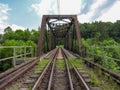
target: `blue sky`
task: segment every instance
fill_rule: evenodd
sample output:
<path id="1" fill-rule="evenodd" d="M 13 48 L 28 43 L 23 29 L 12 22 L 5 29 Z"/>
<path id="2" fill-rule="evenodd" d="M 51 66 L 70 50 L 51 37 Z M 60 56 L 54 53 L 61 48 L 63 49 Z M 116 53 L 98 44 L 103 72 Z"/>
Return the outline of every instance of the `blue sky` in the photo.
<path id="1" fill-rule="evenodd" d="M 25 29 L 27 28 L 32 29 L 36 29 L 40 26 L 41 22 L 42 15 L 45 14 L 58 14 L 57 7 L 57 0 L 0 0 L 0 33 L 3 33 L 4 28 L 8 26 L 11 26 L 13 30 L 20 29 Z M 80 23 L 90 22 L 99 21 L 103 21 L 107 22 L 108 21 L 115 22 L 116 20 L 120 20 L 120 13 L 119 9 L 120 5 L 120 0 L 60 0 L 60 14 L 76 14 L 78 15 L 78 19 Z"/>
<path id="2" fill-rule="evenodd" d="M 27 28 L 31 28 L 29 29 L 35 28 L 36 30 L 39 24 L 40 24 L 40 20 L 41 20 L 39 16 L 33 11 L 31 11 L 31 5 L 34 3 L 38 3 L 39 0 L 0 0 L 0 3 L 4 5 L 8 6 L 7 8 L 9 9 L 6 14 L 7 18 L 6 20 L 2 20 L 5 22 L 11 25 L 14 24 L 20 26 L 20 28 L 22 27 Z M 5 10 L 4 9 L 5 6 L 1 9 Z M 4 13 L 3 15 L 5 15 Z"/>

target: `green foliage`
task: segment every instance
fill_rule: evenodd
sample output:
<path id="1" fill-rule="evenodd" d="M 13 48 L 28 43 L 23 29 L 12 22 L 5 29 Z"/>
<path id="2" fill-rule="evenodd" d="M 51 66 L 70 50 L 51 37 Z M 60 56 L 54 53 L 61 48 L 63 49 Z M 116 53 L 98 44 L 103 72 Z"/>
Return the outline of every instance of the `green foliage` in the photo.
<path id="1" fill-rule="evenodd" d="M 3 61 L 0 62 L 0 73 L 12 67 L 13 65 L 12 64 L 12 60 L 10 58 L 9 60 Z"/>
<path id="2" fill-rule="evenodd" d="M 108 22 L 100 22 L 102 21 L 98 22 L 88 23 L 80 24 L 80 27 L 82 39 L 82 43 L 83 47 L 90 47 L 86 49 L 90 52 L 92 53 L 90 54 L 98 54 L 93 56 L 95 57 L 91 56 L 93 55 L 89 56 L 89 58 L 94 58 L 94 62 L 95 62 L 102 65 L 107 68 L 112 70 L 116 72 L 120 72 L 120 62 L 114 61 L 112 58 L 120 59 L 120 47 L 119 49 L 120 43 L 120 34 L 119 29 L 120 31 L 120 20 L 119 20 L 114 23 Z M 112 48 L 103 48 L 98 46 L 108 46 Z M 113 48 L 115 47 L 117 46 L 117 48 Z M 100 48 L 95 48 L 97 47 L 98 47 Z M 94 48 L 92 48 L 93 46 Z M 102 56 L 99 56 L 100 55 Z M 103 56 L 104 54 L 104 57 Z M 104 59 L 104 62 L 103 60 Z"/>
<path id="3" fill-rule="evenodd" d="M 44 59 L 38 62 L 37 63 L 37 71 L 42 71 L 47 64 L 48 64 L 49 60 Z"/>
<path id="4" fill-rule="evenodd" d="M 11 31 L 13 30 L 9 27 L 8 27 L 4 30 L 3 41 L 4 42 L 7 40 L 14 39 L 15 37 L 14 31 Z"/>
<path id="5" fill-rule="evenodd" d="M 63 48 L 65 46 L 63 45 L 57 45 L 56 48 Z"/>
<path id="6" fill-rule="evenodd" d="M 36 45 L 33 41 L 29 40 L 25 42 L 26 41 L 20 40 L 6 40 L 2 46 L 34 46 L 32 47 L 36 48 Z M 13 49 L 11 48 L 3 48 L 5 49 L 1 48 L 3 49 L 0 48 L 0 58 L 5 58 L 13 56 Z M 0 70 L 3 71 L 4 71 L 12 67 L 13 67 L 13 60 L 12 59 L 8 59 L 10 60 L 2 61 L 0 63 Z M 16 49 L 17 54 L 20 54 L 20 49 Z M 28 53 L 30 51 L 32 50 L 29 48 L 27 48 Z M 21 51 L 24 52 L 24 50 Z"/>
<path id="7" fill-rule="evenodd" d="M 91 79 L 90 83 L 94 86 L 99 86 L 100 84 L 100 83 L 97 77 L 94 73 L 95 72 L 89 71 L 90 79 Z M 80 69 L 84 69 L 82 70 L 86 69 L 85 70 L 87 69 L 85 68 L 84 67 L 82 63 L 83 61 L 80 59 L 71 59 L 72 64 L 79 70 Z"/>
<path id="8" fill-rule="evenodd" d="M 94 73 L 94 72 L 91 71 L 90 73 L 91 81 L 90 83 L 95 86 L 100 86 L 100 83 L 97 77 Z"/>
<path id="9" fill-rule="evenodd" d="M 83 67 L 82 64 L 82 60 L 76 59 L 71 59 L 72 64 L 76 67 L 80 69 Z"/>
<path id="10" fill-rule="evenodd" d="M 29 29 L 23 30 L 19 29 L 15 31 L 12 30 L 11 27 L 7 26 L 9 27 L 5 28 L 3 36 L 1 33 L 0 36 L 0 43 L 3 43 L 7 40 L 19 40 L 26 41 L 30 40 L 37 44 L 38 39 L 39 35 L 39 32 L 35 30 L 31 30 L 31 32 Z"/>
<path id="11" fill-rule="evenodd" d="M 36 45 L 33 41 L 29 40 L 27 41 L 26 42 L 26 46 L 31 46 L 36 47 Z"/>
<path id="12" fill-rule="evenodd" d="M 39 32 L 35 30 L 31 30 L 31 32 L 29 29 L 23 30 L 19 29 L 15 31 L 13 31 L 11 27 L 10 28 L 9 26 L 4 29 L 4 34 L 0 34 L 0 45 L 3 46 L 34 46 L 32 47 L 36 48 L 37 40 L 38 42 Z M 0 58 L 5 58 L 13 56 L 13 49 L 9 48 L 1 49 L 0 47 Z M 12 67 L 14 65 L 12 64 L 13 60 L 11 59 L 9 60 L 8 60 L 0 62 L 0 71 L 3 71 L 8 69 Z M 20 49 L 18 49 L 16 50 L 17 54 L 20 54 Z M 31 49 L 29 48 L 27 48 L 27 51 L 31 51 Z M 24 52 L 23 49 L 22 52 Z"/>
<path id="13" fill-rule="evenodd" d="M 116 40 L 111 39 L 105 40 L 101 42 L 100 41 L 96 43 L 90 44 L 90 41 L 93 39 L 89 40 L 91 39 L 87 39 L 86 41 L 83 39 L 82 38 L 83 44 L 85 47 L 90 47 L 88 48 L 89 52 L 96 54 L 95 56 L 94 54 L 94 62 L 98 63 L 102 65 L 106 68 L 110 69 L 116 72 L 120 72 L 119 67 L 120 69 L 119 64 L 119 62 L 114 61 L 112 58 L 120 59 L 120 47 L 118 47 L 120 44 L 115 41 Z M 108 46 L 105 48 L 103 47 Z M 91 47 L 88 46 L 91 45 Z M 91 57 L 93 57 L 92 55 Z"/>
<path id="14" fill-rule="evenodd" d="M 39 34 L 39 32 L 35 30 L 32 30 L 31 33 L 30 40 L 34 41 L 37 45 Z"/>
<path id="15" fill-rule="evenodd" d="M 64 60 L 57 60 L 56 62 L 56 66 L 61 69 L 64 69 L 65 67 L 65 65 Z"/>
<path id="16" fill-rule="evenodd" d="M 112 37 L 114 40 L 115 38 L 115 41 L 119 42 L 120 40 L 119 41 L 120 35 L 119 31 L 120 27 L 120 21 L 114 22 L 116 23 L 106 22 L 100 22 L 102 21 L 98 22 L 88 23 L 80 24 L 80 28 L 82 37 L 86 39 L 93 38 L 97 41 L 95 42 L 99 41 L 103 41 Z"/>
<path id="17" fill-rule="evenodd" d="M 20 40 L 6 40 L 3 45 L 4 46 L 25 46 L 26 44 L 24 41 Z"/>

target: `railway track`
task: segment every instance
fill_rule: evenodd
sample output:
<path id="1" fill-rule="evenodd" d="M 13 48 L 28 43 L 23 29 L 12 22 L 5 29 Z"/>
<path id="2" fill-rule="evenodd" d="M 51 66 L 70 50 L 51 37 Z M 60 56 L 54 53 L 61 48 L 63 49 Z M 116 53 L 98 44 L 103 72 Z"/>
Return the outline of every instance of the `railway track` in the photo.
<path id="1" fill-rule="evenodd" d="M 52 67 L 49 81 L 47 90 L 60 90 L 58 89 L 67 90 L 73 90 L 73 87 L 71 83 L 68 82 L 71 82 L 71 77 L 69 75 L 70 73 L 68 71 L 67 64 L 65 60 L 62 60 L 60 59 L 63 59 L 62 52 L 61 54 L 61 49 L 58 49 L 58 54 L 56 58 L 55 57 L 53 63 Z M 64 63 L 62 67 L 59 67 L 59 65 L 57 65 L 57 61 L 59 63 L 60 62 L 59 59 L 63 62 Z"/>
<path id="2" fill-rule="evenodd" d="M 0 86 L 0 90 L 4 89 L 4 88 L 12 82 L 19 78 L 21 76 L 34 66 L 39 59 L 38 58 L 33 60 L 32 60 L 29 62 L 25 64 L 19 66 L 6 72 L 2 74 L 1 73 Z"/>
<path id="3" fill-rule="evenodd" d="M 61 52 L 61 49 L 59 49 L 55 52 L 57 53 L 54 55 L 52 60 L 46 67 L 37 81 L 33 87 L 33 89 L 31 90 L 61 90 L 59 89 L 66 90 L 73 90 L 72 82 L 70 81 L 72 81 L 70 77 L 70 73 L 67 73 L 70 71 L 67 71 L 68 69 L 67 65 L 65 60 L 56 60 L 59 59 L 63 59 L 63 58 L 60 52 Z M 59 68 L 57 65 L 57 61 L 58 63 L 59 61 L 63 61 L 65 64 L 64 63 L 63 68 Z M 72 83 L 69 83 L 70 82 Z"/>
<path id="4" fill-rule="evenodd" d="M 30 77 L 35 79 L 33 83 L 32 84 L 32 90 L 99 90 L 101 89 L 96 89 L 88 83 L 90 79 L 87 74 L 84 73 L 84 71 L 77 70 L 79 69 L 74 65 L 70 59 L 71 58 L 76 58 L 66 50 L 61 48 L 57 48 L 44 55 L 42 58 L 51 59 L 41 72 L 40 71 L 37 75 L 37 78 L 35 75 Z M 12 82 L 16 80 L 28 71 L 33 68 L 40 59 L 41 58 L 35 58 L 37 59 L 32 60 L 20 65 L 19 66 L 9 70 L 1 74 L 0 75 L 0 90 L 4 90 L 4 88 Z M 20 90 L 24 90 L 24 89 L 18 89 Z M 30 89 L 26 89 L 25 90 L 29 90 Z"/>
<path id="5" fill-rule="evenodd" d="M 69 55 L 67 51 L 64 49 L 62 49 L 63 53 L 64 56 L 68 64 L 69 68 L 71 68 L 70 71 L 71 76 L 73 84 L 73 86 L 74 90 L 91 90 L 90 84 L 89 86 L 85 79 L 79 71 L 72 63 L 69 59 Z"/>
<path id="6" fill-rule="evenodd" d="M 51 62 L 49 63 L 43 71 L 42 73 L 35 84 L 34 85 L 32 89 L 33 90 L 91 90 L 89 85 L 88 85 L 84 79 L 81 75 L 79 71 L 74 66 L 70 61 L 71 60 L 69 60 L 67 55 L 70 55 L 67 52 L 62 49 L 58 49 L 54 55 Z M 62 65 L 61 69 L 58 64 L 59 62 L 62 62 L 63 67 Z M 61 60 L 62 59 L 64 60 Z M 74 73 L 76 74 L 73 74 Z"/>
<path id="7" fill-rule="evenodd" d="M 20 65 L 15 67 L 16 68 L 10 68 L 12 69 L 8 70 L 7 71 L 0 74 L 0 90 L 4 90 L 6 87 L 7 86 L 9 85 L 16 80 L 22 76 L 28 71 L 32 69 L 40 59 L 42 59 L 48 55 L 51 54 L 52 51 L 47 54 L 35 59 L 29 61 Z M 53 52 L 55 51 L 54 49 Z"/>
<path id="8" fill-rule="evenodd" d="M 107 69 L 100 65 L 96 63 L 94 63 L 94 62 L 89 60 L 85 58 L 81 58 L 84 60 L 85 64 L 86 64 L 90 67 L 94 69 L 95 68 L 99 68 L 102 72 L 107 74 L 109 76 L 107 77 L 112 77 L 113 80 L 119 85 L 120 85 L 120 74 L 119 74 Z"/>

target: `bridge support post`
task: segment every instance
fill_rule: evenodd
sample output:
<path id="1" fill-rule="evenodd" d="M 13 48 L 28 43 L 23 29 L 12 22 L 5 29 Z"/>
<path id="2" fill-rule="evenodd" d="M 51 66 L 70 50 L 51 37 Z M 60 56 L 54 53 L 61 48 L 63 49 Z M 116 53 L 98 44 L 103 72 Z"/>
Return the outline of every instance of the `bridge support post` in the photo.
<path id="1" fill-rule="evenodd" d="M 40 32 L 40 36 L 38 40 L 37 55 L 37 57 L 40 56 L 41 52 L 43 39 L 45 26 L 46 26 L 46 16 L 43 16 L 42 21 Z"/>
<path id="2" fill-rule="evenodd" d="M 102 51 L 102 65 L 104 68 L 104 58 L 105 60 L 104 51 L 104 47 L 101 47 Z"/>
<path id="3" fill-rule="evenodd" d="M 78 45 L 79 51 L 77 52 L 81 55 L 79 56 L 82 56 L 82 45 L 81 36 L 79 28 L 78 20 L 77 19 L 77 15 L 74 19 L 75 24 L 76 36 L 77 34 Z"/>
<path id="4" fill-rule="evenodd" d="M 26 47 L 24 47 L 24 62 L 26 62 Z"/>
<path id="5" fill-rule="evenodd" d="M 13 64 L 15 68 L 16 64 L 16 47 L 12 48 L 14 49 L 13 52 L 14 57 L 13 58 Z"/>
<path id="6" fill-rule="evenodd" d="M 33 56 L 34 52 L 34 48 L 32 47 L 31 47 L 31 58 L 33 58 L 34 54 Z"/>
<path id="7" fill-rule="evenodd" d="M 68 47 L 70 48 L 68 48 L 70 52 L 71 48 L 71 39 L 70 30 L 68 33 L 68 40 L 69 44 Z"/>

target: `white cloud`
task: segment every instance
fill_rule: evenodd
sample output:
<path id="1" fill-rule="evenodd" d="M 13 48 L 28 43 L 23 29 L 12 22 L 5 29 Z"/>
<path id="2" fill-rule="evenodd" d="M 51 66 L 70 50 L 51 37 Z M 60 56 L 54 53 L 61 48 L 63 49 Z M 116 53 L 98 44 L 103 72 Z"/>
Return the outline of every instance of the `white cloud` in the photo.
<path id="1" fill-rule="evenodd" d="M 25 30 L 26 28 L 25 27 L 14 24 L 10 25 L 9 25 L 12 29 L 14 31 L 18 29 L 20 29 Z"/>
<path id="2" fill-rule="evenodd" d="M 120 5 L 120 1 L 117 1 L 110 9 L 97 19 L 97 21 L 101 20 L 107 22 L 105 21 L 110 21 L 115 22 L 116 20 L 120 20 L 120 13 L 119 9 Z"/>
<path id="3" fill-rule="evenodd" d="M 4 4 L 0 3 L 0 33 L 2 33 L 7 24 L 7 22 L 6 22 L 8 18 L 8 11 L 11 10 L 7 4 Z"/>
<path id="4" fill-rule="evenodd" d="M 40 3 L 32 4 L 31 7 L 35 10 L 38 15 L 42 16 L 44 14 L 49 14 L 49 12 L 54 11 L 51 9 L 55 9 L 52 7 L 54 7 L 54 0 L 48 0 L 50 1 L 46 0 L 42 0 Z M 53 5 L 51 5 L 52 3 Z"/>
<path id="5" fill-rule="evenodd" d="M 1 23 L 7 20 L 8 19 L 8 15 L 7 17 L 8 14 L 8 11 L 11 10 L 7 4 L 4 4 L 0 3 L 0 23 Z"/>
<path id="6" fill-rule="evenodd" d="M 60 10 L 61 14 L 78 14 L 80 11 L 82 4 L 81 0 L 70 0 L 72 1 L 68 0 L 59 0 L 61 1 L 60 4 Z"/>
<path id="7" fill-rule="evenodd" d="M 79 14 L 78 16 L 79 22 L 83 23 L 86 22 L 92 22 L 96 20 L 109 21 L 114 22 L 116 20 L 120 19 L 120 13 L 118 7 L 119 9 L 120 4 L 120 0 L 92 0 L 88 2 L 87 0 L 60 0 L 60 14 Z M 31 6 L 34 11 L 36 11 L 36 12 L 40 17 L 44 14 L 58 14 L 57 9 L 57 0 L 41 0 L 41 2 L 36 4 L 32 4 L 32 6 Z M 81 11 L 84 10 L 86 11 Z"/>
<path id="8" fill-rule="evenodd" d="M 48 0 L 50 1 L 46 0 L 41 0 L 41 2 L 36 4 L 32 4 L 31 6 L 33 9 L 34 10 L 35 10 L 38 15 L 41 16 L 45 14 L 58 14 L 57 7 L 57 0 Z M 82 1 L 80 0 L 70 0 L 72 1 L 68 0 L 60 0 L 60 13 L 63 14 L 78 14 L 80 11 L 80 9 L 82 5 Z"/>
<path id="9" fill-rule="evenodd" d="M 113 0 L 109 2 L 109 0 L 94 0 L 94 2 L 91 6 L 88 12 L 85 14 L 84 13 L 79 15 L 78 18 L 80 23 L 88 22 L 92 22 L 96 20 L 97 21 L 101 21 L 99 20 L 104 21 L 108 21 L 115 22 L 116 20 L 120 20 L 120 11 L 119 13 L 120 0 L 114 0 L 116 1 Z M 113 4 L 111 3 L 114 2 Z"/>
<path id="10" fill-rule="evenodd" d="M 94 2 L 91 6 L 91 10 L 93 10 L 93 11 L 99 7 L 100 6 L 104 4 L 102 3 L 104 3 L 108 0 L 94 0 Z"/>
<path id="11" fill-rule="evenodd" d="M 24 31 L 25 28 L 21 26 L 14 24 L 9 24 L 7 21 L 9 17 L 8 17 L 10 9 L 11 11 L 12 9 L 7 5 L 9 4 L 6 4 L 0 3 L 0 33 L 3 33 L 5 28 L 8 26 L 9 26 L 15 31 L 17 29 L 23 29 Z"/>
<path id="12" fill-rule="evenodd" d="M 93 16 L 93 12 L 91 11 L 86 14 L 82 14 L 78 16 L 78 20 L 80 23 L 91 22 L 91 17 Z"/>
<path id="13" fill-rule="evenodd" d="M 25 30 L 26 28 L 25 27 L 14 24 L 3 23 L 5 24 L 0 24 L 0 34 L 3 34 L 4 33 L 4 29 L 9 26 L 11 27 L 13 31 L 17 31 L 15 30 L 20 29 Z"/>

